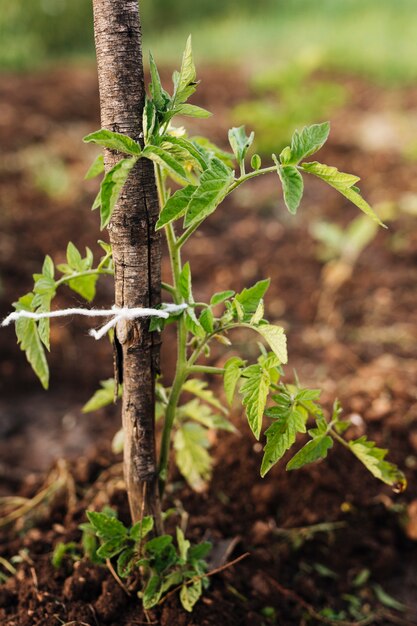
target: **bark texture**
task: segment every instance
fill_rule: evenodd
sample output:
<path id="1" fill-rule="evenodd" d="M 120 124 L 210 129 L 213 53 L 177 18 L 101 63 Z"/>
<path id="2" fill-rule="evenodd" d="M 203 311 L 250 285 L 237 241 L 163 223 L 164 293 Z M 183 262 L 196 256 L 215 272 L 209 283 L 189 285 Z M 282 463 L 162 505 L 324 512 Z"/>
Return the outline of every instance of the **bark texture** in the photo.
<path id="1" fill-rule="evenodd" d="M 122 418 L 125 435 L 124 466 L 130 506 L 133 521 L 137 521 L 143 513 L 153 515 L 159 529 L 160 517 L 154 423 L 154 389 L 155 375 L 159 368 L 159 337 L 147 332 L 148 321 L 134 320 L 118 325 L 115 332 L 116 351 L 124 383 Z M 138 0 L 93 0 L 95 38 L 99 83 L 102 127 L 117 132 L 125 133 L 139 142 L 142 136 L 142 114 L 145 95 Z M 153 307 L 160 302 L 160 260 L 161 252 L 159 235 L 155 230 L 159 209 L 152 162 L 141 158 L 130 175 L 111 220 L 109 230 L 115 268 L 115 302 L 117 306 L 135 307 L 140 306 Z M 107 171 L 121 158 L 119 154 L 106 150 L 105 161 Z"/>

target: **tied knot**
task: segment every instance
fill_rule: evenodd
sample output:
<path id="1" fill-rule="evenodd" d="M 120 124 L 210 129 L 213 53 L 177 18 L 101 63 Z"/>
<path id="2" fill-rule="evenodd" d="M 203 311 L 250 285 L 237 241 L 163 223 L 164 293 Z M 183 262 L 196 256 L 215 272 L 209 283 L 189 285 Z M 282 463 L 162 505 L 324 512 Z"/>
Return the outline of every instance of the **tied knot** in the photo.
<path id="1" fill-rule="evenodd" d="M 118 307 L 114 305 L 109 310 L 92 309 L 72 308 L 48 312 L 35 312 L 22 310 L 11 313 L 2 321 L 1 326 L 6 326 L 13 322 L 23 318 L 30 319 L 37 321 L 43 319 L 76 315 L 91 317 L 108 317 L 112 318 L 98 330 L 92 329 L 88 333 L 97 340 L 101 339 L 108 331 L 116 326 L 119 321 L 131 321 L 138 318 L 145 317 L 158 317 L 164 319 L 169 318 L 170 314 L 181 313 L 189 306 L 185 303 L 181 304 L 163 303 L 160 309 L 141 307 Z"/>

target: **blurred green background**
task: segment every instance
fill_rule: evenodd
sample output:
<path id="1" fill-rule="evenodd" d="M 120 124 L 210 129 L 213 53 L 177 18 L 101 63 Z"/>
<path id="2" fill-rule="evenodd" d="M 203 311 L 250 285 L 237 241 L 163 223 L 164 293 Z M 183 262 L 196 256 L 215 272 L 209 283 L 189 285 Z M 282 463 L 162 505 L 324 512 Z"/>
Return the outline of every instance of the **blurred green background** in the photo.
<path id="1" fill-rule="evenodd" d="M 151 47 L 159 61 L 174 65 L 179 54 L 172 52 L 181 50 L 186 36 L 191 31 L 194 37 L 197 62 L 247 63 L 250 69 L 267 63 L 277 65 L 311 55 L 320 59 L 321 66 L 345 70 L 363 74 L 383 82 L 400 83 L 416 81 L 417 75 L 416 44 L 417 22 L 416 0 L 281 0 L 224 0 L 220 3 L 210 0 L 142 0 L 141 7 L 146 47 Z M 93 58 L 91 0 L 0 0 L 0 70 L 23 70 L 62 60 Z"/>

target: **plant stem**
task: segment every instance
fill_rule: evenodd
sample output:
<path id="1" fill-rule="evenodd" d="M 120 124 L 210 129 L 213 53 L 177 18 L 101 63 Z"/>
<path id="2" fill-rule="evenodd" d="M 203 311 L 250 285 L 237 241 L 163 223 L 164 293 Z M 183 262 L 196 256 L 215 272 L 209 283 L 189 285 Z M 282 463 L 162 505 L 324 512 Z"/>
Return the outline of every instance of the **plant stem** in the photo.
<path id="1" fill-rule="evenodd" d="M 276 172 L 278 168 L 274 165 L 269 167 L 256 170 L 244 175 L 239 178 L 229 187 L 228 194 L 230 193 L 240 185 L 248 180 L 264 174 Z"/>
<path id="2" fill-rule="evenodd" d="M 188 368 L 188 372 L 193 373 L 201 373 L 214 374 L 223 375 L 224 373 L 224 368 L 220 368 L 216 367 L 201 365 L 193 365 Z"/>
<path id="3" fill-rule="evenodd" d="M 181 394 L 182 387 L 188 375 L 187 366 L 187 332 L 185 324 L 184 316 L 180 316 L 178 321 L 177 340 L 177 359 L 175 376 L 169 395 L 161 441 L 161 446 L 159 464 L 159 483 L 160 495 L 163 495 L 168 472 L 169 456 L 172 429 L 174 422 L 179 398 Z M 181 294 L 179 288 L 180 277 L 182 269 L 180 246 L 176 237 L 173 224 L 171 223 L 166 225 L 165 230 L 171 265 L 171 269 L 173 282 L 173 286 L 169 286 L 169 290 L 176 304 L 184 303 L 184 299 Z M 166 202 L 166 196 L 165 187 L 160 167 L 156 166 L 156 176 L 159 199 L 161 204 L 162 209 Z"/>
<path id="4" fill-rule="evenodd" d="M 87 270 L 80 272 L 76 272 L 70 275 L 66 275 L 62 277 L 56 281 L 55 286 L 57 288 L 61 285 L 67 283 L 72 280 L 83 277 L 93 275 L 115 275 L 113 270 L 102 269 L 96 268 L 98 269 Z"/>
<path id="5" fill-rule="evenodd" d="M 161 288 L 169 293 L 174 296 L 176 295 L 176 291 L 174 287 L 164 282 L 161 282 Z"/>

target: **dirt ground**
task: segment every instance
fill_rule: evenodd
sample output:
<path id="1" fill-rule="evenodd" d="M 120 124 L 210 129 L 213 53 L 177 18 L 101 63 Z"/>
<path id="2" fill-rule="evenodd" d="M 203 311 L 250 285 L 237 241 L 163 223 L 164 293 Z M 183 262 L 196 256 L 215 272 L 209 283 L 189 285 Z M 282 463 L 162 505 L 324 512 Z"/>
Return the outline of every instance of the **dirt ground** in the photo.
<path id="1" fill-rule="evenodd" d="M 101 380 L 112 375 L 111 349 L 106 341 L 94 342 L 87 334 L 88 324 L 78 319 L 52 324 L 51 391 L 43 392 L 17 346 L 11 328 L 0 331 L 0 483 L 3 495 L 34 496 L 43 487 L 48 489 L 41 507 L 1 531 L 0 554 L 6 560 L 18 555 L 17 573 L 0 584 L 0 623 L 9 626 L 55 626 L 59 624 L 129 626 L 148 622 L 165 626 L 351 624 L 417 624 L 417 422 L 416 389 L 417 236 L 416 232 L 417 181 L 414 164 L 400 149 L 409 138 L 401 113 L 413 123 L 417 90 L 385 91 L 356 79 L 335 77 L 346 85 L 350 96 L 345 107 L 334 114 L 331 138 L 319 159 L 363 177 L 362 191 L 372 204 L 395 211 L 388 230 L 381 230 L 358 258 L 351 277 L 334 293 L 324 296 L 325 272 L 310 230 L 314 220 L 323 219 L 345 226 L 358 212 L 332 190 L 308 180 L 305 197 L 296 219 L 285 212 L 277 181 L 273 177 L 256 181 L 238 193 L 205 222 L 201 232 L 185 249 L 193 268 L 195 294 L 202 301 L 218 290 L 242 288 L 268 275 L 273 281 L 265 303 L 269 319 L 286 327 L 289 343 L 288 379 L 294 368 L 303 384 L 322 388 L 324 404 L 330 407 L 335 397 L 341 399 L 346 415 L 354 416 L 353 436 L 365 433 L 390 450 L 390 458 L 406 472 L 410 488 L 399 496 L 367 474 L 361 465 L 343 451 L 334 449 L 326 461 L 287 475 L 281 462 L 263 480 L 259 476 L 262 447 L 255 443 L 242 415 L 236 408 L 232 417 L 240 435 L 225 434 L 214 444 L 215 464 L 213 479 L 207 494 L 192 494 L 173 469 L 173 486 L 166 504 L 182 507 L 189 513 L 188 534 L 195 541 L 208 538 L 231 559 L 248 552 L 247 558 L 211 578 L 211 586 L 191 616 L 182 612 L 175 596 L 145 616 L 134 593 L 126 596 L 107 569 L 68 559 L 60 570 L 54 570 L 50 558 L 56 542 L 78 540 L 85 509 L 110 503 L 127 520 L 120 461 L 110 450 L 110 438 L 119 429 L 117 407 L 86 416 L 79 411 Z M 31 274 L 39 270 L 45 253 L 62 262 L 68 240 L 98 252 L 97 215 L 89 211 L 97 183 L 82 178 L 96 151 L 80 142 L 83 135 L 99 127 L 97 86 L 94 69 L 58 69 L 47 74 L 0 77 L 0 317 L 6 315 L 15 299 L 32 288 Z M 217 69 L 205 69 L 197 103 L 210 108 L 216 115 L 196 130 L 222 142 L 232 121 L 230 109 L 250 92 L 246 78 Z M 162 363 L 168 381 L 173 371 L 172 336 L 164 341 Z M 233 345 L 249 358 L 256 354 L 246 335 L 236 335 Z M 112 284 L 101 284 L 97 302 L 101 307 L 113 302 Z M 58 308 L 78 301 L 64 289 L 55 302 Z M 212 354 L 210 364 L 224 362 L 224 351 Z M 402 611 L 390 597 L 406 605 Z M 8 574 L 0 558 L 0 573 Z"/>

